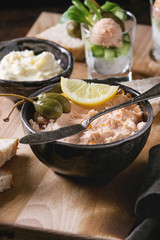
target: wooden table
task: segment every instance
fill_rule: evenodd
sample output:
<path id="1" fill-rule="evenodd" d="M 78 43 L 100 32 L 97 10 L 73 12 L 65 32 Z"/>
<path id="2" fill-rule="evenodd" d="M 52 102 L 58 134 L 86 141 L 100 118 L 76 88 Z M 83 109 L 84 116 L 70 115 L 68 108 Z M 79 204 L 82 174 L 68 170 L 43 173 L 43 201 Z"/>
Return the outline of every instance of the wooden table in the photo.
<path id="1" fill-rule="evenodd" d="M 3 229 L 3 235 L 14 233 L 17 239 L 115 239 L 125 239 L 131 230 L 135 222 L 136 218 L 134 214 L 134 206 L 144 175 L 148 160 L 148 152 L 150 148 L 160 142 L 160 135 L 159 114 L 154 120 L 149 138 L 143 150 L 134 162 L 107 185 L 103 186 L 89 186 L 76 183 L 54 173 L 47 167 L 42 164 L 33 154 L 29 146 L 19 144 L 17 155 L 5 166 L 13 172 L 14 187 L 8 191 L 0 194 L 0 237 Z M 150 56 L 152 44 L 151 35 L 151 27 L 138 24 L 136 31 L 136 35 L 134 52 L 133 73 L 134 78 L 160 75 L 160 69 L 159 64 L 153 61 Z M 18 110 L 16 109 L 13 114 L 9 123 L 5 123 L 1 120 L 7 115 L 13 104 L 8 98 L 1 98 L 0 113 L 0 137 L 16 137 L 20 138 L 24 135 Z M 57 22 L 59 18 L 58 14 L 43 12 L 28 33 L 28 36 L 32 36 Z M 71 78 L 87 78 L 87 68 L 85 63 L 76 62 Z M 31 230 L 26 232 L 26 228 Z"/>

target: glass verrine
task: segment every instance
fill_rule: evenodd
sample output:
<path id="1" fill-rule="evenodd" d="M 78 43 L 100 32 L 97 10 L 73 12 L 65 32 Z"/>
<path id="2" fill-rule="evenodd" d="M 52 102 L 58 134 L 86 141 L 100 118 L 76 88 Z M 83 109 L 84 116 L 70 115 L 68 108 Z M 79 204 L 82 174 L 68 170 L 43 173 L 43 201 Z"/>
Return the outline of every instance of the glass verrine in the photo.
<path id="1" fill-rule="evenodd" d="M 119 33 L 111 29 L 111 32 L 109 32 L 110 38 L 113 34 L 111 41 L 113 40 L 113 43 L 117 38 L 117 43 L 121 38 L 121 43 L 118 47 L 114 46 L 104 46 L 103 42 L 102 44 L 98 42 L 98 44 L 93 43 L 91 35 L 94 27 L 92 28 L 85 24 L 81 24 L 82 37 L 84 41 L 85 45 L 85 56 L 88 69 L 88 78 L 91 79 L 97 78 L 98 79 L 103 79 L 111 77 L 116 77 L 120 79 L 116 79 L 120 81 L 123 76 L 123 80 L 130 81 L 132 80 L 132 71 L 131 71 L 133 56 L 133 48 L 135 36 L 136 19 L 134 15 L 127 11 L 123 11 L 122 14 L 125 14 L 125 19 L 123 22 L 124 26 L 124 30 Z M 97 39 L 103 39 L 104 41 L 108 41 L 105 35 L 104 39 L 98 31 L 93 33 L 96 35 Z"/>
<path id="2" fill-rule="evenodd" d="M 152 39 L 153 43 L 152 54 L 155 59 L 155 60 L 159 61 L 160 59 L 160 0 L 150 0 L 150 12 L 151 16 L 152 32 Z"/>

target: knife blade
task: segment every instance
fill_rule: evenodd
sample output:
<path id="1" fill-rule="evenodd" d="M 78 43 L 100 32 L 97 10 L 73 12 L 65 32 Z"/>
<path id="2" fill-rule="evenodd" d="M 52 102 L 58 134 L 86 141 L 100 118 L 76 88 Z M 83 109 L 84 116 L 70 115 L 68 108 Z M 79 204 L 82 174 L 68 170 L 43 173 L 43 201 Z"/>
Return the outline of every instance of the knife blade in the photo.
<path id="1" fill-rule="evenodd" d="M 70 126 L 59 128 L 53 131 L 48 131 L 37 133 L 30 134 L 23 137 L 19 139 L 19 142 L 24 144 L 28 144 L 32 145 L 39 144 L 47 143 L 62 139 L 63 138 L 70 136 L 75 135 L 75 134 L 85 130 L 86 128 L 86 127 L 82 122 L 81 124 L 77 124 Z"/>

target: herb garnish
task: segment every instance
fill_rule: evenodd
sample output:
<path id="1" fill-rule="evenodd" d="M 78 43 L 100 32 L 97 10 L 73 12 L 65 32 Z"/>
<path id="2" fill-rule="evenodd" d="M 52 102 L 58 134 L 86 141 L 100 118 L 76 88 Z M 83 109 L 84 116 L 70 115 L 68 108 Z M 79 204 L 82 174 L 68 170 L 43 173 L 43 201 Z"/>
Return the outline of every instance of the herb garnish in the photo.
<path id="1" fill-rule="evenodd" d="M 124 20 L 125 18 L 125 13 L 124 13 L 122 8 L 116 3 L 110 2 L 111 1 L 107 1 L 101 6 L 99 6 L 97 2 L 94 0 L 85 0 L 83 5 L 79 0 L 72 0 L 72 5 L 68 9 L 68 10 L 64 12 L 60 20 L 60 23 L 63 23 L 73 20 L 79 23 L 84 23 L 92 27 L 96 22 L 102 18 L 103 18 L 103 13 L 106 12 L 110 12 L 115 16 L 119 18 L 120 20 Z"/>

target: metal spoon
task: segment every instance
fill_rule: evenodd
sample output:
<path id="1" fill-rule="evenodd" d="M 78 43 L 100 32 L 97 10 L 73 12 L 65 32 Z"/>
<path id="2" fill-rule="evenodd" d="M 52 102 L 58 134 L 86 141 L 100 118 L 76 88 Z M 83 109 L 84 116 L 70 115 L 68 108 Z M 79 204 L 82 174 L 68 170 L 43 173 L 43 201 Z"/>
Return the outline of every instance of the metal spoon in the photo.
<path id="1" fill-rule="evenodd" d="M 71 125 L 72 126 L 63 127 L 53 131 L 49 131 L 37 133 L 30 134 L 23 137 L 19 140 L 20 143 L 33 145 L 34 144 L 41 144 L 55 141 L 69 136 L 74 135 L 87 129 L 87 128 L 92 121 L 105 114 L 110 112 L 142 101 L 151 99 L 160 96 L 160 84 L 158 84 L 156 85 L 147 91 L 133 98 L 132 99 L 121 104 L 104 110 L 93 115 L 86 120 L 79 124 Z"/>

